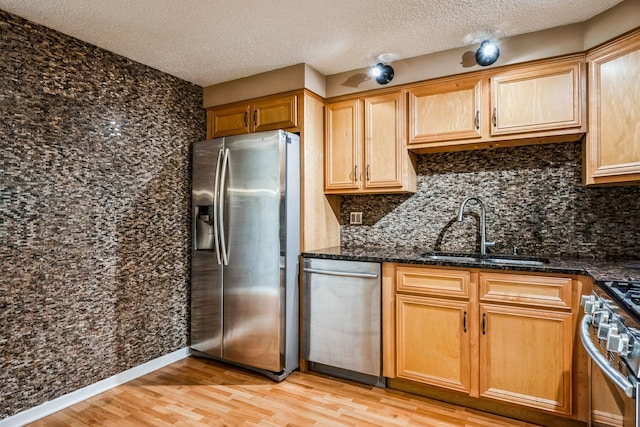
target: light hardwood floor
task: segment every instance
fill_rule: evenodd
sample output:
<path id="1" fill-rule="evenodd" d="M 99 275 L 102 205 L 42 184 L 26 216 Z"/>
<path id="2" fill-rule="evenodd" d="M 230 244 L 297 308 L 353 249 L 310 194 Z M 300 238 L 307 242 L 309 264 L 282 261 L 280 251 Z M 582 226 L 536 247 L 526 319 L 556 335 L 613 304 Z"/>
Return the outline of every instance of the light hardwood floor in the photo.
<path id="1" fill-rule="evenodd" d="M 29 425 L 52 427 L 116 426 L 381 426 L 475 427 L 480 426 L 534 426 L 529 424 L 392 390 L 372 387 L 311 373 L 295 372 L 281 383 L 276 383 L 255 373 L 211 360 L 189 357 L 44 418 Z"/>

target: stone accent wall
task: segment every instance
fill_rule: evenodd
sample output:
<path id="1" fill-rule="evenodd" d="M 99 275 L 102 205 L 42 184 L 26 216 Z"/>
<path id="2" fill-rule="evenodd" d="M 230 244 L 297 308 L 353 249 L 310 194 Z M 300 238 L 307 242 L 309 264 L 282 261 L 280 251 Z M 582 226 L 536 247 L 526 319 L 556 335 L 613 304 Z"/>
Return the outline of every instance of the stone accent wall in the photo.
<path id="1" fill-rule="evenodd" d="M 461 202 L 468 196 L 479 196 L 486 205 L 487 239 L 496 241 L 496 246 L 492 251 L 498 253 L 511 253 L 513 246 L 519 246 L 521 254 L 549 256 L 578 256 L 603 258 L 640 256 L 640 186 L 586 188 L 581 185 L 582 165 L 582 143 L 566 143 L 423 155 L 417 157 L 417 192 L 413 195 L 349 196 L 342 199 L 341 243 L 345 248 L 366 245 L 413 249 L 470 252 L 479 251 L 479 207 L 469 202 L 462 224 L 456 220 Z M 363 226 L 348 225 L 348 215 L 353 211 L 364 211 Z"/>
<path id="2" fill-rule="evenodd" d="M 202 88 L 2 11 L 0 13 L 0 420 L 188 345 L 189 263 L 190 149 L 192 142 L 205 138 L 205 113 L 201 107 Z"/>

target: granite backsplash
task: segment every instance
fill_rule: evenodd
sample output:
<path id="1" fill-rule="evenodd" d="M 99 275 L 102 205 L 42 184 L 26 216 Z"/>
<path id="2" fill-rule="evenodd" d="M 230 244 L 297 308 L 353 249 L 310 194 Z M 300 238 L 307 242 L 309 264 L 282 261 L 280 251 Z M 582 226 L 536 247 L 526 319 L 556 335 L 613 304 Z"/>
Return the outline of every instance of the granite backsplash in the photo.
<path id="1" fill-rule="evenodd" d="M 205 138 L 205 115 L 202 106 L 202 88 L 0 10 L 0 261 L 0 420 L 188 345 L 190 153 L 191 142 Z"/>
<path id="2" fill-rule="evenodd" d="M 479 206 L 469 202 L 462 224 L 457 221 L 458 210 L 462 201 L 469 196 L 477 196 L 485 202 L 487 239 L 496 242 L 493 252 L 510 254 L 516 245 L 524 255 L 612 258 L 612 257 L 640 257 L 640 186 L 582 187 L 582 143 L 576 142 L 421 155 L 417 157 L 417 192 L 412 195 L 345 196 L 342 200 L 341 233 L 341 246 L 347 248 L 365 246 L 467 252 L 479 250 Z M 349 225 L 349 212 L 363 212 L 363 225 Z"/>

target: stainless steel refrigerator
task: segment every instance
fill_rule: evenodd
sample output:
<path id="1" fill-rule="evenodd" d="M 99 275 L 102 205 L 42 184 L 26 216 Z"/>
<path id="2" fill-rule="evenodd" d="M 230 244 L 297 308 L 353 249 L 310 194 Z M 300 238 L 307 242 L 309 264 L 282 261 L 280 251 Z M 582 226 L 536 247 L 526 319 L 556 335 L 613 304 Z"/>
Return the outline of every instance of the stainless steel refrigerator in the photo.
<path id="1" fill-rule="evenodd" d="M 278 130 L 195 142 L 193 148 L 192 213 L 193 234 L 191 287 L 191 354 L 223 360 L 256 370 L 277 381 L 281 380 L 298 367 L 298 275 L 300 246 L 300 148 L 298 135 Z"/>

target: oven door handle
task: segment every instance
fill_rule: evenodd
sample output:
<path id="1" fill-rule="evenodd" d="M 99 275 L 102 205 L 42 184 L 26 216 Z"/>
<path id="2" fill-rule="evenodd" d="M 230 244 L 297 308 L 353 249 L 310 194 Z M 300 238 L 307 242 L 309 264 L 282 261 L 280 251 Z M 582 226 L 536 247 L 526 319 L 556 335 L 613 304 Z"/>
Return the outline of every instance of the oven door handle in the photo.
<path id="1" fill-rule="evenodd" d="M 635 398 L 635 385 L 619 372 L 610 365 L 608 359 L 601 354 L 596 347 L 591 338 L 590 327 L 592 320 L 592 315 L 585 315 L 581 322 L 580 337 L 584 347 L 589 354 L 591 358 L 600 368 L 607 377 L 612 381 L 630 398 Z"/>

